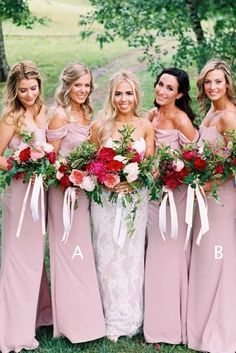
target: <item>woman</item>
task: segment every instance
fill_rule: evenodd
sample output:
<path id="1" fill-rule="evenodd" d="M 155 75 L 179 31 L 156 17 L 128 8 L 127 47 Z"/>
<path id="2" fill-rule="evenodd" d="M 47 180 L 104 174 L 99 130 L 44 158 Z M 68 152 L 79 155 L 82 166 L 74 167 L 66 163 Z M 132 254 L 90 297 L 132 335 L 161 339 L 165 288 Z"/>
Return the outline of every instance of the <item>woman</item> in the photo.
<path id="1" fill-rule="evenodd" d="M 42 234 L 40 222 L 34 223 L 30 208 L 30 201 L 27 202 L 24 219 L 19 240 L 16 236 L 17 229 L 27 185 L 21 178 L 12 181 L 11 185 L 5 190 L 3 200 L 2 235 L 2 251 L 0 281 L 0 352 L 5 353 L 12 351 L 18 352 L 23 349 L 34 349 L 39 345 L 35 337 L 36 326 L 51 324 L 50 313 L 50 302 L 46 274 L 43 270 L 44 248 L 45 239 Z M 32 62 L 24 61 L 15 64 L 10 71 L 6 86 L 2 117 L 0 121 L 0 170 L 7 170 L 7 161 L 3 153 L 8 148 L 14 151 L 22 142 L 20 132 L 24 130 L 34 133 L 34 139 L 37 144 L 45 142 L 46 117 L 45 108 L 42 101 L 42 84 L 40 75 L 36 66 Z"/>
<path id="2" fill-rule="evenodd" d="M 140 332 L 143 321 L 143 297 L 144 253 L 145 233 L 147 217 L 147 204 L 148 200 L 146 190 L 141 191 L 142 201 L 137 212 L 135 227 L 135 232 L 132 238 L 126 235 L 124 247 L 117 245 L 113 239 L 114 226 L 116 214 L 116 204 L 108 201 L 109 193 L 109 189 L 108 192 L 104 191 L 102 197 L 103 206 L 93 203 L 91 207 L 93 230 L 94 249 L 100 288 L 103 304 L 106 326 L 106 334 L 109 339 L 116 342 L 119 336 L 132 336 Z M 136 77 L 133 73 L 126 71 L 122 71 L 113 75 L 110 80 L 107 101 L 100 118 L 95 121 L 92 130 L 92 141 L 96 144 L 98 149 L 103 146 L 111 147 L 113 140 L 121 140 L 120 129 L 127 125 L 134 128 L 132 136 L 134 141 L 145 141 L 146 148 L 144 152 L 146 156 L 154 153 L 154 131 L 150 122 L 146 121 L 140 117 L 140 88 Z M 115 192 L 122 193 L 131 191 L 127 183 L 121 182 L 116 188 Z"/>
<path id="3" fill-rule="evenodd" d="M 212 198 L 208 198 L 208 216 L 210 229 L 204 236 L 199 247 L 195 242 L 200 228 L 199 213 L 196 214 L 193 231 L 193 243 L 190 270 L 188 313 L 188 346 L 193 349 L 207 351 L 211 353 L 232 353 L 236 351 L 236 330 L 235 326 L 236 310 L 236 285 L 234 268 L 236 268 L 236 224 L 235 220 L 236 204 L 234 180 L 232 178 L 223 184 L 219 178 L 219 195 L 223 204 L 216 203 Z M 199 91 L 198 98 L 202 108 L 206 111 L 206 103 L 210 100 L 211 106 L 200 127 L 200 145 L 203 140 L 214 142 L 218 139 L 224 139 L 224 133 L 229 129 L 236 129 L 236 102 L 234 98 L 234 92 L 232 75 L 227 64 L 220 60 L 210 60 L 201 71 L 197 83 Z M 204 186 L 205 192 L 210 191 L 213 186 L 213 182 L 209 182 Z"/>
<path id="4" fill-rule="evenodd" d="M 73 224 L 67 242 L 62 242 L 63 230 L 63 210 L 64 190 L 53 188 L 49 192 L 49 207 L 48 225 L 50 249 L 52 298 L 54 333 L 54 337 L 65 336 L 73 343 L 89 341 L 102 337 L 105 333 L 105 326 L 97 280 L 91 241 L 90 227 L 89 200 L 81 189 L 77 196 L 77 207 L 74 212 Z M 92 74 L 84 64 L 74 63 L 67 66 L 61 74 L 61 83 L 57 90 L 56 97 L 56 105 L 49 123 L 47 134 L 48 140 L 61 156 L 65 157 L 90 136 L 91 116 L 93 110 L 89 98 L 93 88 Z"/>
<path id="5" fill-rule="evenodd" d="M 166 242 L 163 239 L 159 227 L 159 202 L 153 201 L 149 203 L 149 209 L 147 231 L 147 243 L 145 278 L 144 328 L 144 332 L 145 340 L 150 343 L 164 342 L 173 344 L 186 343 L 186 316 L 188 281 L 189 249 L 184 250 L 184 246 L 186 233 L 185 214 L 186 194 L 186 187 L 182 186 L 173 191 L 177 210 L 178 224 L 178 233 L 175 239 L 171 237 L 170 224 L 170 213 L 168 213 L 167 232 Z M 181 69 L 173 68 L 169 68 L 164 70 L 158 75 L 154 85 L 155 89 L 155 108 L 149 112 L 149 118 L 152 122 L 155 129 L 155 137 L 156 147 L 163 145 L 168 145 L 172 148 L 181 149 L 182 144 L 197 141 L 198 134 L 193 125 L 194 115 L 190 107 L 189 86 L 189 81 L 187 73 Z"/>

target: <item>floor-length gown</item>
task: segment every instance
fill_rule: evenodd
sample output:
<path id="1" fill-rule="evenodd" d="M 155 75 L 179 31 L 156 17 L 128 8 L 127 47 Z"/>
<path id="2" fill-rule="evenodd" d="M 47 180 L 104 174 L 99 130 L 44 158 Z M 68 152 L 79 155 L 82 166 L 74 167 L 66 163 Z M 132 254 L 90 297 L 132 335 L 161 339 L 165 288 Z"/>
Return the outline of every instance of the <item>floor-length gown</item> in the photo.
<path id="1" fill-rule="evenodd" d="M 91 212 L 93 232 L 93 241 L 96 265 L 105 318 L 106 332 L 106 336 L 133 336 L 141 331 L 143 322 L 143 293 L 144 271 L 144 258 L 145 236 L 147 218 L 148 196 L 147 189 L 140 190 L 141 202 L 138 207 L 135 223 L 135 231 L 131 238 L 127 233 L 123 247 L 117 245 L 113 238 L 114 227 L 117 208 L 117 204 L 109 201 L 109 192 L 104 191 L 102 195 L 103 206 L 97 204 L 92 201 L 91 208 Z M 125 212 L 127 214 L 133 209 L 133 205 L 129 204 Z"/>
<path id="2" fill-rule="evenodd" d="M 197 209 L 193 230 L 193 244 L 191 257 L 190 270 L 189 292 L 187 326 L 188 330 L 188 347 L 201 351 L 207 351 L 211 353 L 234 353 L 236 350 L 236 282 L 235 278 L 236 268 L 236 197 L 234 181 L 232 178 L 219 187 L 219 195 L 223 204 L 218 203 L 212 198 L 208 198 L 208 216 L 210 229 L 204 236 L 199 246 L 195 243 L 200 227 L 199 213 Z M 207 127 L 202 124 L 200 130 L 201 140 L 205 140 L 214 142 L 217 138 L 223 138 L 215 126 Z"/>
<path id="3" fill-rule="evenodd" d="M 178 231 L 177 240 L 170 237 L 170 217 L 169 206 L 167 213 L 167 232 L 166 241 L 163 240 L 159 227 L 159 211 L 160 203 L 156 201 L 149 201 L 147 232 L 147 242 L 145 270 L 144 321 L 144 332 L 145 340 L 150 343 L 164 342 L 173 344 L 186 343 L 186 326 L 189 260 L 190 252 L 190 245 L 185 251 L 184 246 L 187 228 L 185 222 L 185 210 L 186 204 L 187 188 L 183 185 L 174 190 L 174 198 L 177 210 L 178 222 Z M 156 147 L 164 144 L 179 150 L 184 143 L 190 143 L 187 139 L 179 130 L 175 129 L 168 130 L 162 129 L 155 129 L 155 137 Z M 194 141 L 199 137 L 197 132 Z"/>
<path id="4" fill-rule="evenodd" d="M 25 348 L 27 350 L 36 348 L 39 344 L 35 338 L 35 333 L 36 327 L 51 324 L 51 309 L 46 274 L 44 266 L 44 252 L 45 238 L 42 234 L 41 221 L 33 222 L 30 206 L 31 192 L 30 192 L 25 212 L 23 224 L 19 238 L 16 237 L 17 228 L 22 208 L 23 201 L 28 184 L 21 179 L 13 180 L 9 187 L 4 192 L 2 203 L 3 212 L 2 217 L 2 250 L 0 280 L 0 352 L 5 353 L 12 351 L 18 352 Z M 27 123 L 29 130 L 35 132 L 35 142 L 40 143 L 45 142 L 45 135 L 44 131 L 33 124 Z M 15 134 L 9 145 L 10 150 L 15 150 L 22 140 Z"/>
<path id="5" fill-rule="evenodd" d="M 78 206 L 74 212 L 73 225 L 66 243 L 61 241 L 64 232 L 63 223 L 63 206 L 64 192 L 59 188 L 51 188 L 49 192 L 48 208 L 49 212 L 48 217 L 48 226 L 50 250 L 52 299 L 54 333 L 54 337 L 65 336 L 72 342 L 75 343 L 94 340 L 105 335 L 105 329 L 103 312 L 97 280 L 93 251 L 91 240 L 90 224 L 89 203 L 88 199 L 83 191 L 79 191 Z M 47 130 L 48 142 L 62 138 L 61 146 L 59 151 L 62 156 L 66 156 L 82 142 L 89 137 L 90 126 L 85 126 L 71 123 L 54 130 Z"/>

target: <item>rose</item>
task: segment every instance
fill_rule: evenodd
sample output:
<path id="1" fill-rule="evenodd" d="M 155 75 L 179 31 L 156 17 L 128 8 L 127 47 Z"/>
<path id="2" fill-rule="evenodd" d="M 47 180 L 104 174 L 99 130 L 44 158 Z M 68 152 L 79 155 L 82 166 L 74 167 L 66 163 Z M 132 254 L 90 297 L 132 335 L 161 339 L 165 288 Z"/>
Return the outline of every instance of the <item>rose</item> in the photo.
<path id="1" fill-rule="evenodd" d="M 179 184 L 180 186 L 180 184 L 179 180 L 175 177 L 174 176 L 168 177 L 169 176 L 165 176 L 162 178 L 165 183 L 166 186 L 172 190 L 176 188 Z"/>
<path id="2" fill-rule="evenodd" d="M 196 157 L 194 160 L 194 165 L 195 169 L 199 171 L 203 171 L 206 168 L 207 164 L 206 160 L 204 160 L 201 158 L 200 157 Z"/>
<path id="3" fill-rule="evenodd" d="M 69 176 L 68 175 L 64 175 L 60 180 L 60 185 L 64 187 L 69 187 L 71 184 L 69 178 Z"/>
<path id="4" fill-rule="evenodd" d="M 44 142 L 42 145 L 42 147 L 44 151 L 45 152 L 49 154 L 49 153 L 53 152 L 54 149 L 53 145 L 52 145 L 48 143 Z"/>
<path id="5" fill-rule="evenodd" d="M 236 165 L 236 159 L 235 157 L 232 161 L 232 163 L 235 167 Z"/>
<path id="6" fill-rule="evenodd" d="M 51 164 L 55 164 L 57 155 L 56 156 L 56 152 L 52 151 L 48 153 L 47 156 L 50 163 Z"/>
<path id="7" fill-rule="evenodd" d="M 113 160 L 114 156 L 115 158 L 116 153 L 112 148 L 106 147 L 102 147 L 100 151 L 99 150 L 98 159 L 105 162 L 107 162 Z"/>
<path id="8" fill-rule="evenodd" d="M 188 174 L 189 173 L 187 169 L 187 168 L 184 167 L 181 171 L 179 171 L 177 175 L 178 175 L 178 179 L 182 181 Z"/>
<path id="9" fill-rule="evenodd" d="M 224 169 L 222 165 L 220 164 L 218 165 L 217 165 L 215 169 L 217 175 L 218 174 L 223 174 L 224 173 Z"/>
<path id="10" fill-rule="evenodd" d="M 123 170 L 126 175 L 127 182 L 130 183 L 136 180 L 137 180 L 138 176 L 140 172 L 137 161 L 133 163 L 129 163 L 129 164 L 125 166 L 124 170 Z"/>
<path id="11" fill-rule="evenodd" d="M 61 172 L 57 171 L 56 176 L 57 179 L 60 180 L 61 180 L 61 179 L 64 175 L 64 173 L 59 173 Z"/>
<path id="12" fill-rule="evenodd" d="M 25 148 L 24 150 L 20 151 L 19 156 L 20 162 L 27 162 L 30 158 L 30 147 Z"/>
<path id="13" fill-rule="evenodd" d="M 31 150 L 30 153 L 30 157 L 33 161 L 37 161 L 39 159 L 43 158 L 45 156 L 45 152 L 40 150 Z"/>
<path id="14" fill-rule="evenodd" d="M 173 169 L 178 172 L 180 172 L 184 167 L 184 162 L 178 159 L 179 160 L 174 161 L 173 164 Z"/>
<path id="15" fill-rule="evenodd" d="M 76 170 L 73 170 L 69 177 L 69 179 L 75 186 L 79 186 L 82 182 L 84 177 L 84 173 L 82 171 L 78 170 L 74 169 Z"/>
<path id="16" fill-rule="evenodd" d="M 191 160 L 193 157 L 194 159 L 195 153 L 194 151 L 183 151 L 182 154 L 183 158 L 187 160 Z"/>
<path id="17" fill-rule="evenodd" d="M 83 179 L 82 183 L 80 185 L 81 189 L 85 189 L 86 191 L 91 192 L 95 189 L 95 185 L 96 186 L 94 181 L 91 176 L 85 176 Z"/>
<path id="18" fill-rule="evenodd" d="M 118 172 L 123 169 L 124 165 L 123 163 L 117 160 L 114 160 L 110 161 L 107 165 L 107 170 L 110 171 L 114 172 Z"/>
<path id="19" fill-rule="evenodd" d="M 109 188 L 114 188 L 118 183 L 119 185 L 120 180 L 119 176 L 115 174 L 108 174 L 105 176 L 104 185 Z"/>
<path id="20" fill-rule="evenodd" d="M 137 152 L 137 150 L 130 147 L 127 148 L 127 153 L 131 155 L 130 157 L 130 161 L 133 162 L 140 162 L 142 158 L 141 159 L 141 155 Z"/>
<path id="21" fill-rule="evenodd" d="M 68 168 L 68 166 L 66 165 L 60 165 L 60 168 L 59 166 L 58 170 L 60 173 L 64 173 L 67 172 Z"/>
<path id="22" fill-rule="evenodd" d="M 145 153 L 146 147 L 146 143 L 144 139 L 145 138 L 140 138 L 140 139 L 135 141 L 132 145 L 132 149 L 134 149 L 138 152 L 139 156 L 141 153 L 141 155 Z"/>
<path id="23" fill-rule="evenodd" d="M 126 164 L 128 161 L 126 157 L 120 155 L 116 155 L 113 160 L 116 160 L 123 163 L 124 164 Z"/>

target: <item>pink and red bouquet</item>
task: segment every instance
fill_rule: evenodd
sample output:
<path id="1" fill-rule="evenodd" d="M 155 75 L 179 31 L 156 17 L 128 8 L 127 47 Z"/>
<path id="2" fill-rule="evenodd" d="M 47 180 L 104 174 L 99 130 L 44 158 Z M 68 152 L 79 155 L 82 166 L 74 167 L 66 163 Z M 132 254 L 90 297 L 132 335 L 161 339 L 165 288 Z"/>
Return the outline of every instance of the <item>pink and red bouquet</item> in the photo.
<path id="1" fill-rule="evenodd" d="M 37 176 L 41 175 L 43 179 L 45 188 L 46 187 L 50 186 L 50 179 L 53 175 L 55 171 L 56 154 L 54 148 L 51 144 L 45 142 L 40 144 L 35 144 L 34 141 L 33 133 L 23 131 L 19 134 L 22 138 L 22 143 L 18 147 L 16 151 L 7 159 L 8 166 L 7 171 L 2 171 L 0 179 L 0 183 L 2 188 L 4 188 L 11 183 L 12 179 L 22 178 L 28 182 L 33 175 Z"/>
<path id="2" fill-rule="evenodd" d="M 196 188 L 196 184 L 203 186 L 206 182 L 213 181 L 219 179 L 223 181 L 227 179 L 229 175 L 230 171 L 228 164 L 228 160 L 230 156 L 230 150 L 227 146 L 225 142 L 226 141 L 218 140 L 213 143 L 204 141 L 201 147 L 194 144 L 188 144 L 183 147 L 182 156 L 185 166 L 188 170 L 188 174 L 184 181 L 187 185 L 191 185 L 192 188 Z M 212 196 L 218 200 L 217 191 L 218 187 L 218 183 L 213 183 Z"/>
<path id="3" fill-rule="evenodd" d="M 163 145 L 157 149 L 155 156 L 155 172 L 154 172 L 156 191 L 156 199 L 160 199 L 162 194 L 163 190 L 168 189 L 172 191 L 184 183 L 184 180 L 188 174 L 188 170 L 185 165 L 182 159 L 181 152 L 170 147 L 171 146 Z"/>

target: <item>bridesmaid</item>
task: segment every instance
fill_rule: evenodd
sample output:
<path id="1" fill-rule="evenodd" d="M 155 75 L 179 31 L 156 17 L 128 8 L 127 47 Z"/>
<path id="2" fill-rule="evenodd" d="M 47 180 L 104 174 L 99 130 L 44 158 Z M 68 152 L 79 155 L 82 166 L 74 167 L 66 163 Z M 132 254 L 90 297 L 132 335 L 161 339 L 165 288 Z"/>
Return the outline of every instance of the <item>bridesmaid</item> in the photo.
<path id="1" fill-rule="evenodd" d="M 208 198 L 208 214 L 210 230 L 204 236 L 199 246 L 195 243 L 200 227 L 199 212 L 196 213 L 195 222 L 193 230 L 193 242 L 190 271 L 188 310 L 188 346 L 193 349 L 207 351 L 211 353 L 234 353 L 236 349 L 236 283 L 235 279 L 236 257 L 236 200 L 234 180 L 230 179 L 223 184 L 219 178 L 219 195 L 223 204 L 216 203 L 214 199 Z M 206 140 L 214 143 L 218 139 L 224 139 L 224 132 L 230 129 L 236 129 L 236 102 L 234 96 L 234 92 L 232 75 L 227 64 L 220 60 L 210 60 L 201 71 L 197 83 L 199 91 L 198 98 L 202 108 L 206 111 L 206 103 L 210 100 L 211 106 L 200 127 L 200 142 Z M 209 191 L 214 183 L 210 182 L 205 185 L 205 191 Z"/>
<path id="2" fill-rule="evenodd" d="M 89 341 L 99 338 L 105 335 L 104 319 L 98 286 L 90 233 L 89 201 L 84 192 L 80 191 L 77 199 L 78 205 L 75 211 L 72 228 L 66 243 L 62 242 L 63 230 L 63 219 L 62 215 L 64 194 L 63 190 L 53 187 L 49 192 L 49 207 L 48 224 L 51 265 L 51 280 L 53 313 L 54 337 L 65 336 L 73 343 Z M 84 64 L 74 63 L 67 66 L 61 74 L 61 83 L 56 92 L 56 107 L 53 112 L 47 132 L 48 141 L 54 145 L 56 152 L 65 157 L 82 142 L 89 138 L 90 133 L 92 108 L 89 98 L 93 88 L 92 74 Z"/>
<path id="3" fill-rule="evenodd" d="M 143 293 L 144 271 L 144 250 L 148 200 L 147 193 L 144 188 L 141 192 L 142 199 L 137 211 L 135 226 L 136 230 L 132 237 L 125 234 L 125 241 L 123 246 L 114 241 L 113 235 L 117 209 L 117 203 L 112 203 L 108 201 L 109 193 L 104 191 L 102 195 L 103 207 L 93 202 L 91 206 L 91 212 L 93 228 L 93 241 L 100 288 L 102 297 L 106 326 L 106 334 L 109 339 L 116 342 L 120 336 L 133 336 L 141 331 L 143 322 Z M 130 71 L 121 71 L 113 75 L 109 82 L 109 89 L 106 103 L 99 119 L 93 124 L 92 135 L 92 141 L 97 144 L 98 149 L 103 146 L 113 147 L 113 140 L 120 140 L 121 136 L 119 130 L 127 125 L 135 129 L 132 136 L 134 143 L 142 145 L 142 152 L 147 156 L 154 153 L 154 131 L 151 123 L 141 118 L 140 111 L 140 88 L 136 76 Z M 122 182 L 116 188 L 115 192 L 130 192 L 127 182 Z M 123 212 L 123 222 L 131 210 L 132 204 Z M 118 230 L 121 234 L 122 225 Z"/>
<path id="4" fill-rule="evenodd" d="M 17 229 L 27 185 L 20 179 L 15 179 L 5 191 L 3 196 L 2 239 L 2 251 L 0 281 L 0 352 L 5 353 L 12 351 L 19 352 L 23 349 L 35 349 L 38 345 L 35 335 L 36 326 L 51 324 L 51 314 L 49 293 L 45 268 L 43 272 L 44 244 L 45 240 L 42 234 L 40 222 L 34 223 L 30 209 L 30 200 L 27 204 L 21 234 L 19 240 L 16 236 Z M 0 170 L 7 170 L 7 161 L 3 154 L 7 147 L 14 151 L 21 142 L 20 131 L 27 130 L 34 133 L 35 142 L 40 143 L 45 142 L 46 117 L 45 107 L 42 101 L 42 84 L 40 75 L 36 66 L 31 61 L 24 61 L 15 64 L 10 71 L 6 86 L 2 117 L 0 121 Z"/>
<path id="5" fill-rule="evenodd" d="M 186 317 L 188 282 L 189 248 L 184 251 L 184 245 L 186 233 L 185 216 L 186 192 L 186 187 L 182 186 L 173 192 L 177 209 L 178 223 L 178 234 L 176 239 L 171 238 L 170 231 L 170 224 L 167 225 L 167 234 L 166 241 L 163 240 L 159 228 L 159 202 L 153 201 L 149 203 L 149 211 L 147 229 L 147 243 L 145 277 L 144 329 L 145 340 L 150 343 L 164 342 L 173 344 L 186 343 Z M 173 68 L 169 68 L 163 70 L 157 77 L 154 85 L 155 89 L 155 108 L 150 110 L 148 118 L 152 121 L 155 131 L 155 137 L 156 147 L 163 145 L 170 145 L 171 148 L 180 149 L 182 144 L 196 141 L 198 137 L 198 133 L 193 126 L 194 115 L 190 106 L 189 87 L 189 79 L 187 73 L 181 69 Z M 168 212 L 168 221 L 170 216 Z"/>

